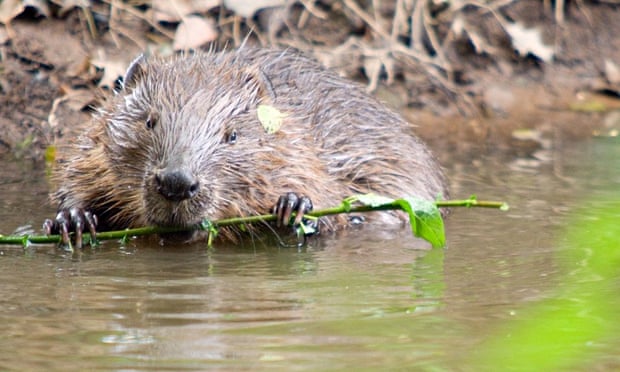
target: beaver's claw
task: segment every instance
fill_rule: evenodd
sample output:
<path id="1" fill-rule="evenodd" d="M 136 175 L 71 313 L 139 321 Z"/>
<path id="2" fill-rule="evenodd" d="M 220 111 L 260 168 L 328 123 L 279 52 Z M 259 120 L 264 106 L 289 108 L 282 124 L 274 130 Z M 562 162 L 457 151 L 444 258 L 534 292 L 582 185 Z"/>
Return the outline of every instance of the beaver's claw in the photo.
<path id="1" fill-rule="evenodd" d="M 273 213 L 277 216 L 276 223 L 277 227 L 286 226 L 291 225 L 290 219 L 293 212 L 296 213 L 294 221 L 292 223 L 293 227 L 299 226 L 305 214 L 313 210 L 313 206 L 312 201 L 306 196 L 302 196 L 292 192 L 290 192 L 280 196 L 276 204 L 273 209 Z"/>
<path id="2" fill-rule="evenodd" d="M 56 216 L 54 220 L 46 219 L 43 224 L 43 229 L 47 235 L 56 234 L 61 234 L 63 245 L 69 245 L 70 241 L 69 232 L 75 232 L 75 248 L 82 248 L 82 235 L 85 229 L 91 234 L 91 241 L 94 241 L 96 236 L 96 227 L 98 223 L 97 216 L 81 208 L 73 208 L 61 209 Z"/>

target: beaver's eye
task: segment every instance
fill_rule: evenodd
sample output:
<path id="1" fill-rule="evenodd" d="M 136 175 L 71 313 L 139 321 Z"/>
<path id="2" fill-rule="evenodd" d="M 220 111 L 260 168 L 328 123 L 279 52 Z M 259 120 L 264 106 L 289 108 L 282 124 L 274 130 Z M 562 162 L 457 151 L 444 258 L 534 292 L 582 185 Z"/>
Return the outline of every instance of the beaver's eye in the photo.
<path id="1" fill-rule="evenodd" d="M 233 130 L 229 132 L 226 137 L 226 142 L 230 144 L 232 144 L 236 143 L 237 139 L 237 131 L 235 130 Z"/>
<path id="2" fill-rule="evenodd" d="M 158 118 L 156 114 L 152 113 L 148 115 L 145 121 L 146 128 L 149 129 L 153 129 L 156 125 L 158 121 Z"/>

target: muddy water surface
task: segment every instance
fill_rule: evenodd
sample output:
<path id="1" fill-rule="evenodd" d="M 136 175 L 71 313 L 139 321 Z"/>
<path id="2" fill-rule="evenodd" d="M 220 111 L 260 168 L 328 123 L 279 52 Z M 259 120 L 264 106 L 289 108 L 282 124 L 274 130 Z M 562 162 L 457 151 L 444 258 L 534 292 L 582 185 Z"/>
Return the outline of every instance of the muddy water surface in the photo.
<path id="1" fill-rule="evenodd" d="M 337 237 L 326 236 L 301 250 L 259 245 L 205 247 L 201 245 L 161 247 L 153 240 L 136 240 L 123 245 L 110 242 L 72 254 L 52 246 L 41 245 L 30 248 L 0 245 L 0 370 L 285 370 L 479 370 L 482 365 L 473 358 L 492 337 L 510 338 L 510 332 L 499 332 L 507 322 L 533 320 L 521 309 L 559 296 L 555 288 L 564 284 L 566 263 L 558 255 L 568 244 L 565 239 L 570 214 L 590 196 L 609 197 L 609 191 L 620 186 L 620 143 L 610 138 L 565 143 L 559 148 L 538 154 L 540 158 L 503 156 L 446 159 L 455 198 L 476 193 L 480 199 L 502 199 L 513 206 L 507 213 L 490 210 L 454 210 L 447 222 L 448 248 L 432 251 L 422 242 L 412 240 L 407 230 L 384 231 L 368 228 Z M 0 232 L 7 234 L 28 223 L 38 229 L 43 219 L 53 215 L 54 209 L 46 203 L 47 186 L 44 171 L 16 161 L 5 161 L 0 173 Z M 620 368 L 620 337 L 590 340 L 591 350 L 584 361 L 571 361 L 572 370 L 596 366 L 600 370 Z M 620 292 L 607 293 L 611 309 L 620 307 Z M 597 319 L 606 328 L 617 327 L 615 319 Z M 619 283 L 618 270 L 611 277 L 598 279 Z"/>

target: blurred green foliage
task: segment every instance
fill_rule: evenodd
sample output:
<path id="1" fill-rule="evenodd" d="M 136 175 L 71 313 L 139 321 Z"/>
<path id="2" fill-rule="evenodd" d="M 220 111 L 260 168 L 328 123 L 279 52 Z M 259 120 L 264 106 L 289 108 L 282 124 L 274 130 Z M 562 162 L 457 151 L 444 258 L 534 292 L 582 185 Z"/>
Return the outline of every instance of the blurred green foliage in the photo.
<path id="1" fill-rule="evenodd" d="M 619 346 L 620 317 L 617 312 L 620 305 L 620 289 L 618 285 L 620 277 L 620 200 L 594 201 L 576 212 L 568 225 L 570 229 L 558 239 L 557 259 L 562 270 L 561 283 L 551 298 L 515 312 L 514 320 L 509 321 L 477 348 L 471 357 L 471 365 L 481 370 L 509 370 L 528 371 L 532 370 L 549 371 L 585 369 L 601 363 L 596 357 L 603 354 L 600 349 L 609 350 Z"/>

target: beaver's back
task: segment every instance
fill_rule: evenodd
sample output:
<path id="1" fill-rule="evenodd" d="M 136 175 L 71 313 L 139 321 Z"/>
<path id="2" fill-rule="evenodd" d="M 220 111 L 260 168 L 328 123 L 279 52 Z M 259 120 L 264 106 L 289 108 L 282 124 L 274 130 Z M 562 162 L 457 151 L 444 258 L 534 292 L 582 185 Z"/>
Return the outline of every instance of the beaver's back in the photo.
<path id="1" fill-rule="evenodd" d="M 414 126 L 371 96 L 358 84 L 345 79 L 322 67 L 318 62 L 295 52 L 264 49 L 249 49 L 236 52 L 240 59 L 259 66 L 269 81 L 275 95 L 275 106 L 298 117 L 301 131 L 313 137 L 317 147 L 308 150 L 317 152 L 317 156 L 327 165 L 328 171 L 350 186 L 352 193 L 373 191 L 390 197 L 415 196 L 434 201 L 437 197 L 448 197 L 446 182 L 441 167 L 427 148 L 413 133 Z"/>

